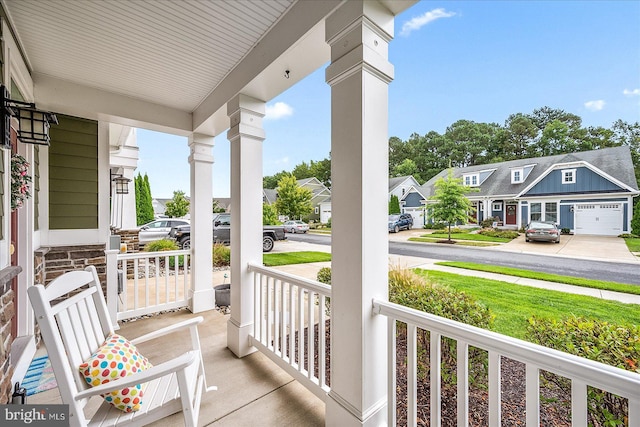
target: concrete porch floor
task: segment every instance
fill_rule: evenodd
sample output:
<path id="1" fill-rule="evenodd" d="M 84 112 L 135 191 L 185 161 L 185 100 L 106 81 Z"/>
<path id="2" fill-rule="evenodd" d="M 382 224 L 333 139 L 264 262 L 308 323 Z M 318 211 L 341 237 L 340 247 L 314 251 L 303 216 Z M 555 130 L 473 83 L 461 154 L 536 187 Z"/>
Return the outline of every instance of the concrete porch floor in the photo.
<path id="1" fill-rule="evenodd" d="M 203 395 L 198 426 L 324 426 L 325 404 L 262 354 L 257 352 L 239 360 L 226 346 L 226 329 L 229 316 L 214 310 L 199 314 L 204 317 L 204 321 L 199 327 L 199 332 L 208 384 L 217 386 L 219 390 Z M 131 322 L 123 323 L 118 333 L 128 338 L 133 338 L 163 327 L 197 315 L 181 310 Z M 169 343 L 166 339 L 139 345 L 140 352 L 156 364 L 179 354 L 187 348 L 189 338 L 187 334 L 173 334 Z M 50 404 L 61 403 L 59 392 L 57 388 L 27 397 L 29 404 Z M 159 427 L 184 425 L 181 414 L 176 414 L 151 425 Z M 47 351 L 41 348 L 39 352 Z"/>

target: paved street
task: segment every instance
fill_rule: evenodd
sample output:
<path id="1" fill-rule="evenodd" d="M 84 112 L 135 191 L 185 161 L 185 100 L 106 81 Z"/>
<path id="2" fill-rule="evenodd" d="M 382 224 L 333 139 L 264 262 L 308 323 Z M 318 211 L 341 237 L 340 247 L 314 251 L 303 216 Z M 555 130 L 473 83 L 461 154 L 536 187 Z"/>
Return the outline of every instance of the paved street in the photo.
<path id="1" fill-rule="evenodd" d="M 424 230 L 412 230 L 390 235 L 389 254 L 423 258 L 434 260 L 463 261 L 505 266 L 593 279 L 640 285 L 640 257 L 634 257 L 627 251 L 628 257 L 619 247 L 625 243 L 617 238 L 594 238 L 590 236 L 563 236 L 563 240 L 572 237 L 573 245 L 527 243 L 524 249 L 519 241 L 496 247 L 470 247 L 440 244 L 408 242 L 407 238 L 413 235 L 424 234 Z M 330 246 L 331 240 L 330 236 L 314 234 L 296 235 L 288 234 L 288 238 L 291 242 L 300 241 Z M 564 253 L 559 253 L 556 246 L 565 247 Z M 610 239 L 615 239 L 613 246 L 605 246 L 612 243 Z M 285 246 L 288 242 L 278 242 Z M 542 253 L 545 249 L 550 253 Z M 620 257 L 612 256 L 619 253 Z"/>

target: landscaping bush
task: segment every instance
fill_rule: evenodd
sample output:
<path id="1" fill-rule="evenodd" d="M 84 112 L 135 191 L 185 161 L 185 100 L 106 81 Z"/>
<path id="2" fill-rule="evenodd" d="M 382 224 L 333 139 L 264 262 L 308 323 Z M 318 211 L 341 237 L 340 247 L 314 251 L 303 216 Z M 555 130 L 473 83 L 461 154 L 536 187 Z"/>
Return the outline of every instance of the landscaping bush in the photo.
<path id="1" fill-rule="evenodd" d="M 631 238 L 638 238 L 638 236 L 634 234 L 626 233 L 622 234 L 621 233 L 618 237 L 626 239 Z"/>
<path id="2" fill-rule="evenodd" d="M 447 228 L 448 227 L 446 223 L 442 222 L 437 222 L 435 223 L 429 224 L 425 224 L 424 228 L 427 229 L 438 230 L 442 230 Z"/>
<path id="3" fill-rule="evenodd" d="M 318 271 L 317 276 L 317 281 L 326 284 L 331 285 L 331 268 L 327 267 L 323 267 Z"/>
<path id="4" fill-rule="evenodd" d="M 213 259 L 212 263 L 214 267 L 222 267 L 230 265 L 230 249 L 229 247 L 219 243 L 214 243 L 212 251 Z"/>
<path id="5" fill-rule="evenodd" d="M 520 234 L 516 231 L 510 230 L 498 230 L 491 228 L 486 228 L 479 231 L 478 230 L 478 234 L 485 235 L 485 236 L 501 238 L 513 239 L 517 238 Z"/>
<path id="6" fill-rule="evenodd" d="M 529 319 L 529 325 L 527 331 L 529 340 L 541 345 L 634 372 L 640 373 L 640 326 L 634 325 L 618 325 L 600 321 L 573 316 L 560 321 L 542 318 L 535 316 Z M 589 425 L 600 426 L 623 426 L 628 412 L 628 404 L 627 400 L 612 394 L 590 387 L 588 394 L 589 416 Z M 554 383 L 570 396 L 571 390 L 571 383 L 568 379 L 547 373 L 544 378 Z"/>
<path id="7" fill-rule="evenodd" d="M 143 251 L 149 252 L 166 251 L 178 250 L 179 248 L 178 244 L 174 241 L 169 239 L 160 239 L 162 240 L 153 241 L 146 244 Z"/>
<path id="8" fill-rule="evenodd" d="M 489 217 L 485 219 L 480 223 L 480 224 L 482 228 L 492 228 L 493 226 L 493 222 L 498 222 L 501 220 L 497 217 Z"/>

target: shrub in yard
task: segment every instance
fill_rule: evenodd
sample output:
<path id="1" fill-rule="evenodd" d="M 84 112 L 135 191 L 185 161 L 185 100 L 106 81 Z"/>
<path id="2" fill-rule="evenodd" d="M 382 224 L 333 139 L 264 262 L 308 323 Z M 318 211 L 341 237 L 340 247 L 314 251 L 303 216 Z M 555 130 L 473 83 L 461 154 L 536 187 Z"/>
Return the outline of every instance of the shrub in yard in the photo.
<path id="1" fill-rule="evenodd" d="M 493 222 L 498 222 L 500 218 L 496 217 L 489 217 L 485 219 L 484 219 L 480 224 L 482 228 L 492 228 L 493 226 Z"/>
<path id="2" fill-rule="evenodd" d="M 213 246 L 212 251 L 213 259 L 212 263 L 214 267 L 221 267 L 230 265 L 230 248 L 224 245 L 216 242 Z"/>
<path id="3" fill-rule="evenodd" d="M 541 345 L 634 372 L 640 373 L 640 325 L 618 325 L 600 321 L 573 316 L 562 320 L 547 319 L 534 316 L 530 318 L 527 330 L 529 340 Z M 589 416 L 589 425 L 602 425 L 623 426 L 628 412 L 628 404 L 627 400 L 610 393 L 590 387 L 588 394 Z M 544 377 L 559 386 L 568 396 L 571 392 L 571 383 L 568 379 L 549 374 Z"/>
<path id="4" fill-rule="evenodd" d="M 638 236 L 634 234 L 626 233 L 622 234 L 621 233 L 618 237 L 626 239 L 631 238 L 638 238 Z"/>
<path id="5" fill-rule="evenodd" d="M 520 234 L 516 231 L 508 230 L 498 230 L 491 228 L 486 228 L 479 231 L 478 230 L 478 234 L 485 235 L 485 236 L 501 238 L 513 239 L 517 238 Z"/>
<path id="6" fill-rule="evenodd" d="M 446 223 L 442 222 L 437 222 L 435 223 L 429 224 L 425 224 L 424 227 L 426 229 L 439 230 L 443 230 L 447 228 L 448 227 Z"/>
<path id="7" fill-rule="evenodd" d="M 331 285 L 331 268 L 327 267 L 323 267 L 318 271 L 317 276 L 317 281 L 326 284 Z"/>
<path id="8" fill-rule="evenodd" d="M 174 241 L 169 239 L 160 239 L 162 240 L 153 241 L 146 244 L 143 251 L 150 252 L 165 251 L 178 250 L 179 248 L 178 244 Z"/>

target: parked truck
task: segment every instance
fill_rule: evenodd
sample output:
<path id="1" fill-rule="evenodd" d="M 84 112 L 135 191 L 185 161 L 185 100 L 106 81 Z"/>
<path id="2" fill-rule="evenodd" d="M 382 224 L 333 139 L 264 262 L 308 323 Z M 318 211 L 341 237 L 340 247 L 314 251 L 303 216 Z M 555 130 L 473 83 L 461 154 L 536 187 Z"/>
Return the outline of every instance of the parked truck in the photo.
<path id="1" fill-rule="evenodd" d="M 230 234 L 231 216 L 228 212 L 215 215 L 213 222 L 213 239 L 214 243 L 221 243 L 226 245 L 230 244 Z M 286 240 L 286 235 L 282 226 L 263 226 L 263 252 L 269 252 L 274 248 L 275 241 Z M 175 240 L 182 249 L 190 249 L 190 225 L 180 225 L 172 228 L 168 236 Z"/>

